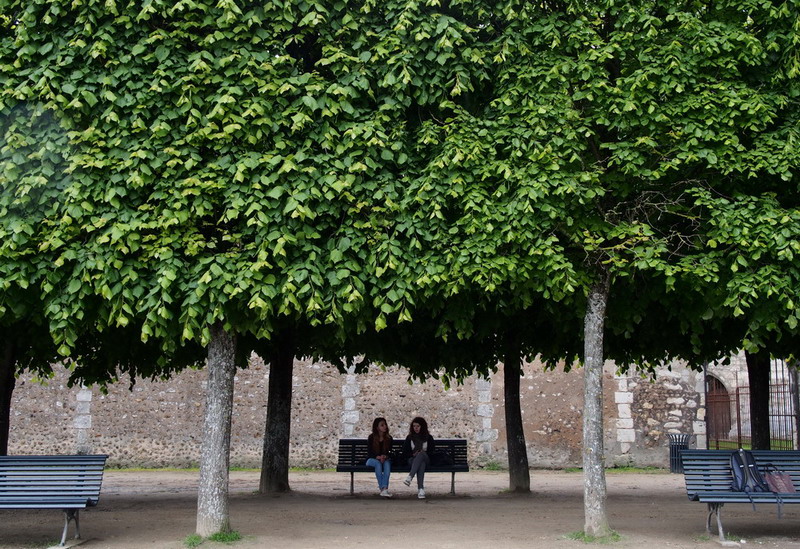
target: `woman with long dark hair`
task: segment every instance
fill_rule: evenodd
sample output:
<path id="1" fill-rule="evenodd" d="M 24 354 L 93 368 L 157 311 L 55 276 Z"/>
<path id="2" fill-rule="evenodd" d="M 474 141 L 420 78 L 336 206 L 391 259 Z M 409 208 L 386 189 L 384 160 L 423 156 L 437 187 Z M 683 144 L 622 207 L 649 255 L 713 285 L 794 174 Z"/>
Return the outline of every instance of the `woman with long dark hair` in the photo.
<path id="1" fill-rule="evenodd" d="M 415 417 L 410 424 L 409 433 L 405 440 L 403 448 L 403 455 L 408 461 L 411 468 L 409 474 L 404 481 L 405 485 L 409 487 L 415 475 L 417 479 L 418 499 L 426 499 L 424 487 L 424 477 L 427 466 L 430 465 L 430 456 L 434 450 L 434 440 L 428 431 L 428 426 L 426 420 L 421 417 Z"/>
<path id="2" fill-rule="evenodd" d="M 372 426 L 372 432 L 369 436 L 367 446 L 368 458 L 365 465 L 374 467 L 380 493 L 380 496 L 388 498 L 392 497 L 388 490 L 391 470 L 391 458 L 392 440 L 386 420 L 382 416 L 374 419 Z"/>

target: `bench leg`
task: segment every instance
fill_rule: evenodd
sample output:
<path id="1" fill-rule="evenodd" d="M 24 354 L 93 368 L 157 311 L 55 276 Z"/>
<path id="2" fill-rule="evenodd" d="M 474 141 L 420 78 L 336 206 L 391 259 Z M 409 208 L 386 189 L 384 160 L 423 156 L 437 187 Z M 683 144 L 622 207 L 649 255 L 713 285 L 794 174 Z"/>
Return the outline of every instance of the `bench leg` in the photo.
<path id="1" fill-rule="evenodd" d="M 350 495 L 354 495 L 354 474 L 355 473 L 351 472 L 350 491 Z"/>
<path id="2" fill-rule="evenodd" d="M 451 489 L 450 493 L 451 495 L 455 495 L 455 472 L 451 472 Z"/>
<path id="3" fill-rule="evenodd" d="M 65 519 L 65 523 L 60 544 L 60 546 L 64 546 L 66 541 L 67 534 L 70 521 L 75 520 L 75 529 L 76 533 L 74 539 L 80 539 L 79 528 L 79 509 L 64 509 Z"/>
<path id="4" fill-rule="evenodd" d="M 723 543 L 725 540 L 723 529 L 720 516 L 720 511 L 724 503 L 708 503 L 709 514 L 708 514 L 706 526 L 706 531 L 709 536 L 711 533 L 710 529 L 711 523 L 711 519 L 712 515 L 716 515 L 716 519 L 717 523 L 719 539 Z"/>

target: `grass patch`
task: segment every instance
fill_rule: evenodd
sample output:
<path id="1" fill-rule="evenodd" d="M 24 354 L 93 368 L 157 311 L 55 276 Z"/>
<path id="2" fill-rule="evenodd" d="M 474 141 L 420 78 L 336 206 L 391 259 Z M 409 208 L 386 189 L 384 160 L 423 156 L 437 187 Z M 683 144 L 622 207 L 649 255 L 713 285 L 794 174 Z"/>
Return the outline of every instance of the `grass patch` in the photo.
<path id="1" fill-rule="evenodd" d="M 60 538 L 56 538 L 51 541 L 45 542 L 33 542 L 27 543 L 21 546 L 20 545 L 20 549 L 41 549 L 58 546 L 60 543 Z"/>
<path id="2" fill-rule="evenodd" d="M 187 548 L 192 549 L 202 545 L 206 540 L 214 542 L 223 543 L 227 544 L 236 542 L 242 539 L 242 537 L 240 533 L 236 531 L 232 531 L 228 532 L 219 532 L 212 535 L 205 539 L 201 536 L 197 534 L 193 534 L 188 536 L 184 539 L 183 543 Z"/>
<path id="3" fill-rule="evenodd" d="M 655 467 L 643 467 L 623 466 L 607 467 L 604 471 L 608 474 L 638 473 L 641 474 L 663 474 L 669 471 L 666 469 Z M 561 470 L 566 473 L 582 473 L 583 469 L 580 467 L 568 467 Z"/>
<path id="4" fill-rule="evenodd" d="M 708 445 L 708 449 L 719 449 L 736 450 L 740 448 L 747 450 L 752 450 L 751 442 L 743 439 L 740 445 L 739 442 L 731 440 L 711 440 Z M 772 438 L 770 441 L 770 448 L 773 450 L 790 450 L 794 449 L 794 444 L 792 439 L 780 439 Z"/>
<path id="5" fill-rule="evenodd" d="M 107 466 L 105 470 L 110 470 L 129 473 L 146 472 L 199 472 L 199 466 L 183 467 L 165 467 L 161 468 L 155 467 L 121 467 Z"/>
<path id="6" fill-rule="evenodd" d="M 193 465 L 194 466 L 182 467 L 113 467 L 115 466 L 106 467 L 106 470 L 111 470 L 130 473 L 145 472 L 199 472 L 199 466 Z M 332 467 L 290 467 L 289 472 L 332 472 L 336 469 Z M 262 469 L 255 467 L 244 467 L 234 466 L 229 468 L 229 472 L 258 472 Z"/>
<path id="7" fill-rule="evenodd" d="M 666 469 L 654 467 L 644 467 L 622 466 L 619 467 L 615 467 L 607 468 L 606 472 L 611 474 L 618 473 L 634 473 L 657 474 L 667 473 L 669 471 Z"/>
<path id="8" fill-rule="evenodd" d="M 566 538 L 586 543 L 603 544 L 610 544 L 620 542 L 623 538 L 617 532 L 613 531 L 607 536 L 596 537 L 587 535 L 582 531 L 567 534 Z"/>
<path id="9" fill-rule="evenodd" d="M 202 544 L 204 540 L 200 535 L 196 534 L 192 534 L 183 539 L 183 543 L 187 548 L 191 549 L 197 547 Z"/>
<path id="10" fill-rule="evenodd" d="M 236 531 L 230 531 L 228 532 L 219 532 L 212 535 L 208 537 L 208 540 L 221 543 L 232 543 L 243 539 L 240 533 Z"/>
<path id="11" fill-rule="evenodd" d="M 506 469 L 504 465 L 497 461 L 493 460 L 490 460 L 478 466 L 485 471 L 502 471 Z"/>

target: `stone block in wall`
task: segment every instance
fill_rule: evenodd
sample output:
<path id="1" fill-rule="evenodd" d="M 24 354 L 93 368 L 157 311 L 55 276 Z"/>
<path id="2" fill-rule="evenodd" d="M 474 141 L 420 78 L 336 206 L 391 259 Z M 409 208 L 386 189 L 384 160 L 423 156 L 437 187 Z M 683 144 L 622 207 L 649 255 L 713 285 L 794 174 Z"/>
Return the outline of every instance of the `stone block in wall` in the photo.
<path id="1" fill-rule="evenodd" d="M 475 435 L 475 439 L 479 442 L 495 442 L 498 438 L 498 431 L 495 429 L 484 429 L 476 431 Z"/>
<path id="2" fill-rule="evenodd" d="M 635 429 L 617 429 L 617 441 L 622 442 L 635 442 Z"/>
<path id="3" fill-rule="evenodd" d="M 347 411 L 341 413 L 342 422 L 346 424 L 358 424 L 360 420 L 360 413 L 357 411 Z"/>
<path id="4" fill-rule="evenodd" d="M 623 404 L 627 403 L 628 404 L 633 403 L 634 398 L 633 393 L 629 392 L 621 392 L 617 391 L 619 392 L 615 392 L 615 403 L 619 404 Z"/>
<path id="5" fill-rule="evenodd" d="M 341 392 L 343 397 L 348 398 L 352 398 L 358 396 L 360 392 L 360 387 L 356 384 L 348 384 L 343 386 Z"/>
<path id="6" fill-rule="evenodd" d="M 74 418 L 73 423 L 74 428 L 79 429 L 90 429 L 92 426 L 92 417 L 89 415 L 79 415 Z"/>
<path id="7" fill-rule="evenodd" d="M 87 414 L 91 413 L 91 401 L 77 401 L 75 409 L 75 413 L 80 414 Z"/>
<path id="8" fill-rule="evenodd" d="M 634 422 L 632 418 L 622 418 L 616 420 L 616 425 L 617 429 L 634 429 Z"/>
<path id="9" fill-rule="evenodd" d="M 476 415 L 480 417 L 489 418 L 493 417 L 494 413 L 494 407 L 490 404 L 481 404 L 476 407 Z"/>

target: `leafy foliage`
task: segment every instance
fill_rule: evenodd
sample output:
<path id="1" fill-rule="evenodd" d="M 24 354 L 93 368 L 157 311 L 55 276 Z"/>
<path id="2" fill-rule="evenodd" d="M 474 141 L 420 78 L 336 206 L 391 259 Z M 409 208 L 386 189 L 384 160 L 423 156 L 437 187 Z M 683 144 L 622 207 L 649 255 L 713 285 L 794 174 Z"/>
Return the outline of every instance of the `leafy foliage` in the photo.
<path id="1" fill-rule="evenodd" d="M 485 349 L 455 375 L 492 362 L 498 353 L 493 334 L 532 316 L 525 353 L 548 352 L 553 359 L 574 357 L 584 297 L 600 267 L 611 269 L 620 304 L 611 301 L 609 350 L 623 361 L 715 354 L 731 347 L 734 336 L 757 346 L 781 331 L 795 333 L 797 277 L 790 263 L 796 229 L 798 145 L 798 3 L 787 2 L 547 2 L 286 0 L 260 3 L 233 0 L 135 3 L 52 0 L 3 1 L 0 45 L 3 200 L 2 310 L 4 322 L 41 293 L 41 308 L 61 354 L 76 354 L 84 333 L 129 334 L 161 351 L 161 363 L 206 344 L 215 321 L 247 337 L 251 348 L 289 326 L 302 331 L 308 352 L 349 357 L 374 348 L 388 359 L 397 338 Z M 447 351 L 417 372 L 453 363 Z"/>

